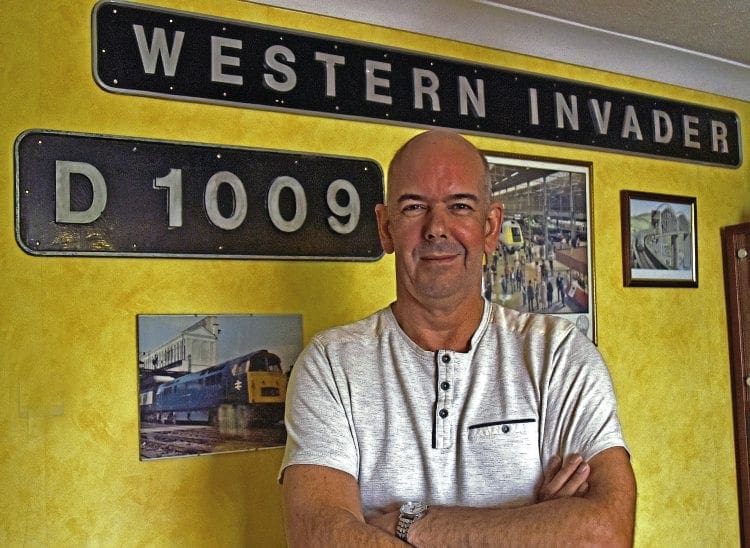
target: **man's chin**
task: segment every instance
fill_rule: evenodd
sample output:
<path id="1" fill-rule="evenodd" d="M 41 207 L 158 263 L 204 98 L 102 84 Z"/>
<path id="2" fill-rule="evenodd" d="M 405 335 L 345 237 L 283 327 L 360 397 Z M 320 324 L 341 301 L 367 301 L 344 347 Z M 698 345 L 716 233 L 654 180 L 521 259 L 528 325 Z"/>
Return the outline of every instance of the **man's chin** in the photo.
<path id="1" fill-rule="evenodd" d="M 467 285 L 465 281 L 449 280 L 440 280 L 439 277 L 434 277 L 417 286 L 418 294 L 422 295 L 426 298 L 436 300 L 453 299 L 462 300 L 470 296 L 467 291 Z M 475 294 L 479 295 L 479 289 Z"/>

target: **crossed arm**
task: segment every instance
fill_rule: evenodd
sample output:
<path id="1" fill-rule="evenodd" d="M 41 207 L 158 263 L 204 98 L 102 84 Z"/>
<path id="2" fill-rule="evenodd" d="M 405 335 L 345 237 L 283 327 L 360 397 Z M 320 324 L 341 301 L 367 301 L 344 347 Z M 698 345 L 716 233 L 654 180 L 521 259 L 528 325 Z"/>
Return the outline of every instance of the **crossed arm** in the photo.
<path id="1" fill-rule="evenodd" d="M 574 545 L 631 546 L 633 537 L 636 485 L 628 455 L 623 448 L 615 447 L 601 452 L 585 464 L 576 456 L 569 457 L 565 463 L 553 463 L 546 473 L 535 504 L 516 508 L 489 508 L 431 507 L 426 516 L 415 523 L 409 534 L 409 542 L 416 546 L 492 546 L 500 543 L 510 545 Z M 397 507 L 386 513 L 369 516 L 363 515 L 357 481 L 351 475 L 328 467 L 312 465 L 293 465 L 285 470 L 283 488 L 288 542 L 290 546 L 405 546 L 394 535 L 398 511 Z"/>

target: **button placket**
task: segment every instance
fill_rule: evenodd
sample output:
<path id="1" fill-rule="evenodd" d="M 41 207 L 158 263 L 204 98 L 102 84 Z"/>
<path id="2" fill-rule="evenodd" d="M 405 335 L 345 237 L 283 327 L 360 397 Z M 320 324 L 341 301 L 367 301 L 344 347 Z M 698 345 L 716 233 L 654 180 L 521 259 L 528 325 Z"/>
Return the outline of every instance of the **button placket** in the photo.
<path id="1" fill-rule="evenodd" d="M 455 361 L 453 356 L 448 351 L 439 351 L 437 357 L 438 383 L 436 398 L 436 414 L 435 419 L 436 423 L 437 443 L 437 448 L 448 448 L 452 446 L 453 442 L 453 417 L 451 412 L 453 400 L 453 386 Z"/>

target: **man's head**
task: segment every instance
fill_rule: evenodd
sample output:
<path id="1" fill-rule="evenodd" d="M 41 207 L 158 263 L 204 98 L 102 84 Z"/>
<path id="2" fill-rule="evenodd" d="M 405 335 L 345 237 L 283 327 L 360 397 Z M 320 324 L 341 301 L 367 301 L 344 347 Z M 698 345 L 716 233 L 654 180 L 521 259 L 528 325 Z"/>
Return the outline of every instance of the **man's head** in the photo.
<path id="1" fill-rule="evenodd" d="M 443 130 L 434 130 L 420 134 L 406 143 L 396 154 L 389 169 L 389 189 L 387 206 L 380 205 L 376 209 L 381 242 L 386 253 L 395 252 L 398 299 L 411 298 L 425 305 L 452 302 L 480 294 L 483 256 L 494 251 L 502 220 L 502 207 L 491 201 L 486 160 L 472 144 L 456 133 Z"/>
<path id="2" fill-rule="evenodd" d="M 418 152 L 420 146 L 433 147 L 441 140 L 448 141 L 452 141 L 457 148 L 464 148 L 467 155 L 476 157 L 481 162 L 482 174 L 482 180 L 484 196 L 488 205 L 491 201 L 492 195 L 489 169 L 489 165 L 485 156 L 469 142 L 457 133 L 447 130 L 431 130 L 419 134 L 407 141 L 396 153 L 390 164 L 388 172 L 388 179 L 392 189 L 393 185 L 393 181 L 396 176 L 393 172 L 397 172 L 405 158 L 408 160 L 410 152 L 413 154 Z M 389 196 L 393 195 L 392 191 Z"/>

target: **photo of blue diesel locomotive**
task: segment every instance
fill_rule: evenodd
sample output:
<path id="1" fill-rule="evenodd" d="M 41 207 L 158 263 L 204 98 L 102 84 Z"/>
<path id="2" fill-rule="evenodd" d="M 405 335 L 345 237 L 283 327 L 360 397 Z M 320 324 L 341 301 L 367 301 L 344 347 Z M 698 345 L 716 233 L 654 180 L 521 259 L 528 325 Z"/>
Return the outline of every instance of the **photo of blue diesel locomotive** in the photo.
<path id="1" fill-rule="evenodd" d="M 266 350 L 259 350 L 194 373 L 189 373 L 165 382 L 141 383 L 140 403 L 141 421 L 166 424 L 187 423 L 206 423 L 218 427 L 222 430 L 244 428 L 250 425 L 270 425 L 283 420 L 287 381 L 287 375 L 282 371 L 280 357 Z"/>

